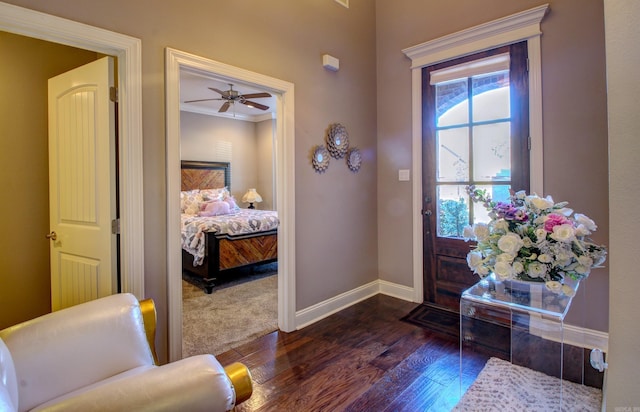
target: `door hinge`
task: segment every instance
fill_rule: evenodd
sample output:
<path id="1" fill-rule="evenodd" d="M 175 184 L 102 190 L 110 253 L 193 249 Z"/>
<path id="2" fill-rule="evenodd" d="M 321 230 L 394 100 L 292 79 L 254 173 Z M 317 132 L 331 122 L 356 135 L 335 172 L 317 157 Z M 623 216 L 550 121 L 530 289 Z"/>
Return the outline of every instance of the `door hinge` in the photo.
<path id="1" fill-rule="evenodd" d="M 530 61 L 528 57 L 526 60 L 526 71 L 529 72 L 530 68 Z"/>
<path id="2" fill-rule="evenodd" d="M 118 102 L 118 97 L 117 88 L 113 86 L 111 87 L 110 88 L 110 100 L 113 102 Z"/>
<path id="3" fill-rule="evenodd" d="M 119 218 L 117 219 L 113 219 L 111 223 L 111 226 L 112 234 L 120 234 L 120 220 Z"/>
<path id="4" fill-rule="evenodd" d="M 531 150 L 532 142 L 531 136 L 528 136 L 527 139 L 527 149 L 530 150 Z"/>

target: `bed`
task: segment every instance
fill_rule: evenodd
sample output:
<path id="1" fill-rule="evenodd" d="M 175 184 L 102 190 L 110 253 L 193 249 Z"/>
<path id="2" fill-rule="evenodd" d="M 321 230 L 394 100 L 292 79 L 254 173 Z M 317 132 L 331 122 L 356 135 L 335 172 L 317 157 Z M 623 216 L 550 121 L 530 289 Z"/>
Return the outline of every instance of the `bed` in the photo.
<path id="1" fill-rule="evenodd" d="M 223 278 L 233 278 L 239 268 L 248 267 L 277 261 L 277 230 L 279 223 L 277 212 L 268 210 L 248 209 L 239 208 L 229 192 L 230 182 L 230 164 L 222 162 L 209 162 L 181 161 L 181 226 L 182 260 L 183 271 L 201 280 L 205 293 L 211 293 L 217 282 Z"/>

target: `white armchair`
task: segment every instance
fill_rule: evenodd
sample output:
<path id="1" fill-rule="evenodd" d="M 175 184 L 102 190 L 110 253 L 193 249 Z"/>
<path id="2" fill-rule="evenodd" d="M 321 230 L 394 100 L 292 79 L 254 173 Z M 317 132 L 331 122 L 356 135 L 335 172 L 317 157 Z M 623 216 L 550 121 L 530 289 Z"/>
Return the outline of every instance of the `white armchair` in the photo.
<path id="1" fill-rule="evenodd" d="M 248 370 L 243 364 L 236 363 L 223 368 L 213 355 L 198 355 L 161 366 L 156 366 L 153 342 L 155 330 L 155 309 L 150 299 L 140 304 L 132 294 L 118 294 L 78 305 L 34 319 L 0 331 L 0 411 L 228 411 L 252 395 L 252 381 Z"/>

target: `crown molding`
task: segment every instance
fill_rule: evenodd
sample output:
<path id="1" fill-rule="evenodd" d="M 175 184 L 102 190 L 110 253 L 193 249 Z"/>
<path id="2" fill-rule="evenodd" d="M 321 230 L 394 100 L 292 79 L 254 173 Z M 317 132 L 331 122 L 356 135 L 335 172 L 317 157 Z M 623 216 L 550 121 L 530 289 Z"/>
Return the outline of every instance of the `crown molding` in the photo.
<path id="1" fill-rule="evenodd" d="M 422 67 L 488 49 L 542 35 L 540 24 L 549 9 L 549 5 L 545 4 L 540 6 L 467 29 L 401 50 L 404 54 L 412 60 L 412 68 Z"/>

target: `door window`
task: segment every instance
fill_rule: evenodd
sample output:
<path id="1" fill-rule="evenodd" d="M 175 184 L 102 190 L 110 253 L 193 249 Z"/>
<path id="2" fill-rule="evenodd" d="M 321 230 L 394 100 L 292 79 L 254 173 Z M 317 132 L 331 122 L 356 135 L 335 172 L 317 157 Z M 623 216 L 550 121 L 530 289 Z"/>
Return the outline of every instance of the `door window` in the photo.
<path id="1" fill-rule="evenodd" d="M 439 237 L 462 237 L 462 230 L 469 223 L 489 220 L 481 204 L 471 207 L 465 187 L 472 185 L 486 189 L 494 200 L 507 200 L 512 184 L 511 132 L 512 128 L 510 89 L 509 54 L 505 53 L 478 61 L 467 62 L 432 73 L 430 82 L 435 90 L 435 127 L 436 169 L 435 178 L 436 208 L 436 232 Z"/>

